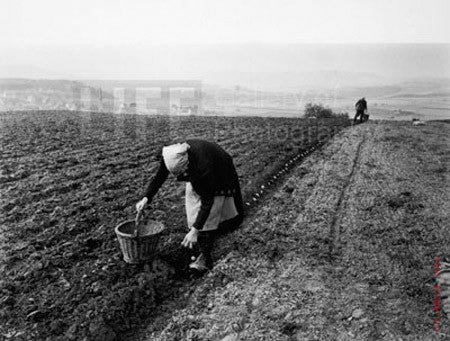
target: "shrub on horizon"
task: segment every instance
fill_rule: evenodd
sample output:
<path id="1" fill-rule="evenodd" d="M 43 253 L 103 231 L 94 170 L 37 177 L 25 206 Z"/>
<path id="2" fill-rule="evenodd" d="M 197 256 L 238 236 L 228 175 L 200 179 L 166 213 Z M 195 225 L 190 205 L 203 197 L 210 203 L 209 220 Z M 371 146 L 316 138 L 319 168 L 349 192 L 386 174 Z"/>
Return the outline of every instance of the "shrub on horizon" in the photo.
<path id="1" fill-rule="evenodd" d="M 308 103 L 305 105 L 304 116 L 306 118 L 314 118 L 318 119 L 325 118 L 348 118 L 348 113 L 341 113 L 337 114 L 333 112 L 330 108 L 327 108 L 320 104 Z"/>

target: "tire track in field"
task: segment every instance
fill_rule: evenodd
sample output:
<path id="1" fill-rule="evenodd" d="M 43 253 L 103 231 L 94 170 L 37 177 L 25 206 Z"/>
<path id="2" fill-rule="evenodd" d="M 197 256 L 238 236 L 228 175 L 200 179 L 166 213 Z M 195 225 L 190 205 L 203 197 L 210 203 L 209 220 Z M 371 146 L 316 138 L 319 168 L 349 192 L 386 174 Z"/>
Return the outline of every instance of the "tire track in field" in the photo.
<path id="1" fill-rule="evenodd" d="M 359 142 L 356 149 L 352 162 L 351 170 L 341 191 L 338 198 L 335 211 L 332 217 L 332 220 L 330 224 L 329 237 L 330 242 L 329 245 L 329 257 L 331 261 L 339 254 L 341 241 L 342 229 L 342 224 L 341 224 L 346 206 L 346 202 L 344 199 L 347 193 L 349 188 L 353 181 L 355 173 L 359 167 L 361 155 L 361 150 L 366 140 L 367 136 L 367 130 L 364 130 L 364 134 L 362 138 Z"/>

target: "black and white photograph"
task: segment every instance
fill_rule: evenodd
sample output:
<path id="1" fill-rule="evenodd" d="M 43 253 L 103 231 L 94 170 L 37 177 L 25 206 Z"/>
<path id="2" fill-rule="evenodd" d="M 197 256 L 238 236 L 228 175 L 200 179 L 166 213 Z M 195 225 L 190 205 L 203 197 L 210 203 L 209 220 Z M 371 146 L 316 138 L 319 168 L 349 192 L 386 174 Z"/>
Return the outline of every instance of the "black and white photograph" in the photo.
<path id="1" fill-rule="evenodd" d="M 450 341 L 450 0 L 0 0 L 0 341 L 423 341 Z"/>

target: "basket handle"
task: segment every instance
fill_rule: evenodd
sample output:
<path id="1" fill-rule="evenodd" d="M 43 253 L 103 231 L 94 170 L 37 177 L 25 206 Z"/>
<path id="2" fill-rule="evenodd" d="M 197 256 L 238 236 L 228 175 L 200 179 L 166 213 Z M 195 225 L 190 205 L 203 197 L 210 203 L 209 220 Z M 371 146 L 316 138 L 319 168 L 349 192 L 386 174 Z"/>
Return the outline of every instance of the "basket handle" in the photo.
<path id="1" fill-rule="evenodd" d="M 133 236 L 133 238 L 137 238 L 139 233 L 138 231 L 138 227 L 141 219 L 143 215 L 143 210 L 139 210 L 136 215 L 135 220 L 135 228 Z"/>

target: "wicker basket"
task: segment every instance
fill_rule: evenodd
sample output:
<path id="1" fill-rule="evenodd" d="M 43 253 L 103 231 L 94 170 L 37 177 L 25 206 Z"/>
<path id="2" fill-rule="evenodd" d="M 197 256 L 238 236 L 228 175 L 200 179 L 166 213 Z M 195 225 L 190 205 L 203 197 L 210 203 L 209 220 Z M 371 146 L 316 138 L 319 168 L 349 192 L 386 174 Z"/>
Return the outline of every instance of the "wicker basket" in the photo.
<path id="1" fill-rule="evenodd" d="M 129 220 L 118 225 L 115 229 L 123 256 L 124 261 L 131 264 L 135 264 L 152 261 L 156 255 L 157 247 L 160 236 L 164 229 L 164 225 L 160 222 L 151 220 L 146 223 L 139 224 L 137 229 L 136 226 L 136 220 Z"/>

